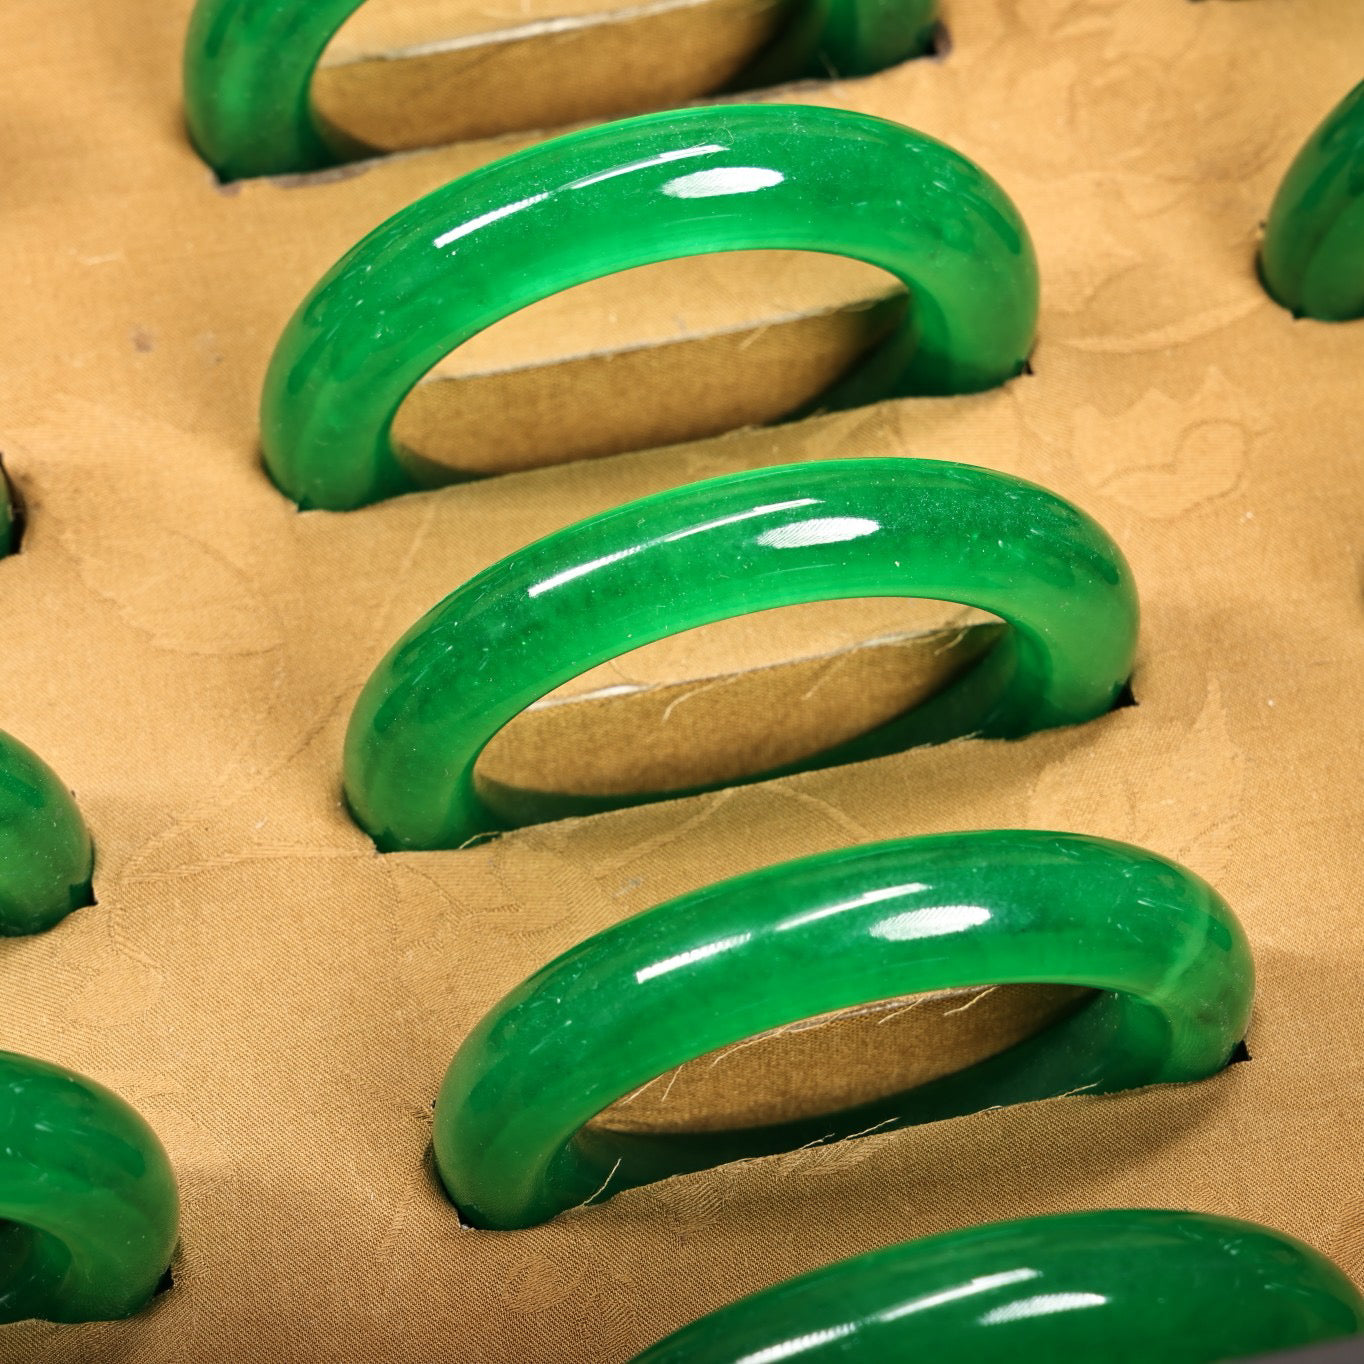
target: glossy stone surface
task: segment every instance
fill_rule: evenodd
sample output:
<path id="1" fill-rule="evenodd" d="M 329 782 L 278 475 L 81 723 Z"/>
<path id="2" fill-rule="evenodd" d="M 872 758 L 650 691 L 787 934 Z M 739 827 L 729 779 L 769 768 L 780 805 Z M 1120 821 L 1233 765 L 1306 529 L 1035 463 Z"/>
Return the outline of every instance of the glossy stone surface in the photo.
<path id="1" fill-rule="evenodd" d="M 114 1319 L 135 1313 L 149 1301 L 169 1264 L 177 1240 L 178 1196 L 174 1176 L 164 1149 L 147 1123 L 122 1099 L 95 1082 L 56 1065 L 8 1052 L 0 1052 L 0 1323 L 34 1318 L 62 1322 Z"/>
<path id="2" fill-rule="evenodd" d="M 0 731 L 0 937 L 36 933 L 52 927 L 72 911 L 92 904 L 93 845 L 84 821 L 68 788 L 45 762 L 14 738 Z"/>
<path id="3" fill-rule="evenodd" d="M 867 75 L 932 50 L 937 26 L 938 0 L 818 0 L 788 8 L 786 27 L 729 86 L 732 90 L 750 90 L 801 78 L 824 80 Z"/>
<path id="4" fill-rule="evenodd" d="M 792 603 L 869 596 L 930 597 L 971 604 L 1001 616 L 1012 627 L 966 675 L 919 707 L 862 737 L 815 755 L 799 767 L 827 766 L 969 734 L 1005 738 L 1094 718 L 1110 708 L 1130 674 L 1138 627 L 1137 592 L 1123 555 L 1101 528 L 1077 508 L 1034 484 L 970 465 L 914 459 L 852 459 L 767 468 L 691 484 L 615 508 L 532 543 L 474 577 L 418 621 L 382 660 L 357 700 L 346 735 L 343 782 L 352 813 L 383 850 L 452 848 L 536 813 L 480 793 L 473 774 L 477 756 L 494 734 L 523 708 L 564 681 L 631 648 L 710 622 Z M 647 801 L 647 795 L 561 800 L 538 813 L 545 818 Z"/>
<path id="5" fill-rule="evenodd" d="M 279 340 L 266 377 L 260 413 L 265 464 L 279 487 L 303 507 L 349 510 L 418 485 L 391 444 L 391 423 L 406 393 L 448 352 L 501 318 L 556 292 L 607 274 L 677 257 L 756 248 L 795 249 L 844 255 L 882 267 L 905 284 L 913 301 L 898 329 L 818 401 L 825 408 L 850 407 L 894 395 L 966 393 L 991 388 L 1020 372 L 1032 346 L 1038 307 L 1037 265 L 1025 225 L 1008 197 L 980 168 L 942 144 L 891 122 L 838 110 L 786 105 L 731 105 L 669 112 L 595 127 L 550 140 L 465 175 L 399 212 L 353 248 L 308 295 Z"/>
<path id="6" fill-rule="evenodd" d="M 312 75 L 329 41 L 364 0 L 198 0 L 187 32 L 183 72 L 187 124 L 194 146 L 224 180 L 315 170 L 364 152 L 334 134 L 316 117 L 311 102 Z M 866 74 L 929 50 L 935 25 L 937 0 L 806 0 L 791 7 L 785 30 L 733 85 L 746 88 L 798 78 Z"/>
<path id="7" fill-rule="evenodd" d="M 819 855 L 716 884 L 619 923 L 576 946 L 520 985 L 490 1011 L 461 1045 L 445 1076 L 435 1110 L 434 1147 L 440 1176 L 466 1224 L 500 1230 L 527 1226 L 638 1184 L 724 1162 L 1071 1092 L 1102 1093 L 1146 1084 L 1200 1080 L 1224 1066 L 1247 1026 L 1253 990 L 1252 956 L 1237 920 L 1215 891 L 1192 873 L 1143 849 L 1074 834 L 1011 830 L 913 838 Z M 827 1012 L 924 991 L 1028 981 L 1088 986 L 1100 991 L 1044 1031 L 976 1065 L 885 1100 L 800 1122 L 720 1133 L 640 1135 L 584 1126 L 603 1109 L 674 1067 L 753 1035 Z"/>
<path id="8" fill-rule="evenodd" d="M 1297 1240 L 1257 1224 L 1191 1212 L 1136 1209 L 1070 1213 L 991 1224 L 910 1242 L 844 1261 L 751 1296 L 693 1323 L 636 1357 L 635 1364 L 881 1364 L 893 1360 L 968 1360 L 975 1364 L 1052 1364 L 1067 1359 L 1123 1364 L 1207 1364 L 1354 1335 L 1364 1329 L 1364 1300 L 1335 1264 Z"/>
<path id="9" fill-rule="evenodd" d="M 1362 82 L 1343 100 L 1307 142 L 1285 176 L 1269 213 L 1260 259 L 1260 276 L 1270 294 L 1296 316 L 1328 321 L 1343 321 L 1364 317 L 1364 86 Z"/>
<path id="10" fill-rule="evenodd" d="M 11 488 L 2 464 L 0 464 L 0 557 L 6 556 L 18 549 L 18 517 Z"/>

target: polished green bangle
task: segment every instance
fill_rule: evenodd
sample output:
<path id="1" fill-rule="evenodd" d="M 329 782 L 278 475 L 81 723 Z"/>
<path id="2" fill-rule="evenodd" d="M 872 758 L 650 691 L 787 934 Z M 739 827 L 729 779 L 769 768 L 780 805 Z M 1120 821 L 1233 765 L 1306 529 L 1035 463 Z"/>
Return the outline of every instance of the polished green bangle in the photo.
<path id="1" fill-rule="evenodd" d="M 818 401 L 826 408 L 848 407 L 895 395 L 964 393 L 996 386 L 1022 370 L 1032 344 L 1039 300 L 1036 261 L 1025 225 L 1005 193 L 973 163 L 936 141 L 881 119 L 823 107 L 734 105 L 662 113 L 575 132 L 494 162 L 415 202 L 361 241 L 320 281 L 288 324 L 268 368 L 261 408 L 263 454 L 270 474 L 285 493 L 304 507 L 346 510 L 419 486 L 393 442 L 392 422 L 405 395 L 447 352 L 503 317 L 558 291 L 613 272 L 684 256 L 758 248 L 798 249 L 844 255 L 881 266 L 909 289 L 912 304 L 896 331 Z"/>
<path id="2" fill-rule="evenodd" d="M 316 170 L 373 150 L 358 146 L 326 125 L 312 108 L 311 89 L 314 73 L 328 43 L 364 0 L 198 0 L 191 16 L 184 53 L 184 89 L 188 129 L 195 147 L 224 180 Z M 938 0 L 804 0 L 790 12 L 785 30 L 732 85 L 745 89 L 799 77 L 866 74 L 930 50 L 933 40 Z"/>
<path id="3" fill-rule="evenodd" d="M 1126 1209 L 1066 1213 L 990 1224 L 909 1242 L 846 1260 L 752 1295 L 696 1321 L 636 1357 L 634 1364 L 882 1364 L 890 1359 L 969 1360 L 974 1364 L 1051 1364 L 1066 1358 L 1121 1364 L 1208 1364 L 1355 1335 L 1364 1330 L 1364 1300 L 1337 1265 L 1296 1239 L 1255 1223 L 1193 1212 Z"/>
<path id="4" fill-rule="evenodd" d="M 938 25 L 938 0 L 816 0 L 793 10 L 782 33 L 727 87 L 732 90 L 751 90 L 803 77 L 826 80 L 872 74 L 903 61 L 933 52 Z"/>
<path id="5" fill-rule="evenodd" d="M 869 733 L 786 768 L 752 775 L 749 780 L 872 757 L 968 734 L 1006 738 L 1094 718 L 1112 707 L 1130 673 L 1138 625 L 1137 597 L 1129 568 L 1111 538 L 1085 514 L 1046 490 L 1008 475 L 957 463 L 891 458 L 812 462 L 726 476 L 667 491 L 587 519 L 529 545 L 475 576 L 417 622 L 381 661 L 356 702 L 345 741 L 344 784 L 351 811 L 382 850 L 451 848 L 506 827 L 684 794 L 676 792 L 597 797 L 514 790 L 475 780 L 475 760 L 497 731 L 527 705 L 579 673 L 641 645 L 711 622 L 798 602 L 878 596 L 929 597 L 969 604 L 1001 616 L 1010 626 L 980 662 L 929 701 Z"/>
<path id="6" fill-rule="evenodd" d="M 0 558 L 17 551 L 20 526 L 20 519 L 14 492 L 1 460 L 0 463 Z"/>
<path id="7" fill-rule="evenodd" d="M 95 853 L 89 833 L 71 794 L 54 771 L 32 751 L 7 734 L 0 732 L 0 936 L 18 936 L 48 930 L 74 910 L 94 903 L 91 882 Z"/>
<path id="8" fill-rule="evenodd" d="M 1253 960 L 1238 921 L 1213 889 L 1186 869 L 1139 848 L 1074 834 L 1014 830 L 921 837 L 823 854 L 718 883 L 621 922 L 574 947 L 516 988 L 489 1012 L 461 1045 L 445 1077 L 435 1109 L 434 1150 L 441 1179 L 465 1222 L 494 1230 L 529 1226 L 629 1187 L 725 1162 L 1077 1091 L 1101 1093 L 1154 1083 L 1199 1080 L 1225 1065 L 1248 1022 L 1253 988 Z M 679 1065 L 749 1037 L 817 1015 L 921 992 L 1014 983 L 1054 983 L 1098 991 L 1049 1028 L 978 1064 L 889 1098 L 812 1119 L 718 1133 L 648 1135 L 590 1126 L 601 1110 Z"/>
<path id="9" fill-rule="evenodd" d="M 169 1159 L 152 1129 L 128 1104 L 98 1083 L 58 1066 L 9 1052 L 0 1052 L 0 1323 L 34 1318 L 65 1323 L 131 1316 L 151 1299 L 168 1267 L 177 1240 L 178 1194 Z"/>
<path id="10" fill-rule="evenodd" d="M 1332 322 L 1364 317 L 1364 86 L 1361 82 L 1332 113 L 1308 141 L 1286 174 L 1270 210 L 1260 256 L 1260 275 L 1272 297 L 1295 315 Z"/>

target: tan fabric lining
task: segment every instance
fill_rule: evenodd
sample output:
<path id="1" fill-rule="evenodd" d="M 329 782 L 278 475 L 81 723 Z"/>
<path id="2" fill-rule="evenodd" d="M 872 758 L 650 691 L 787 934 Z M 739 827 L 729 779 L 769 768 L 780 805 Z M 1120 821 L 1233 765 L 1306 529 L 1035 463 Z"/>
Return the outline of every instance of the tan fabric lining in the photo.
<path id="1" fill-rule="evenodd" d="M 98 904 L 36 940 L 0 942 L 0 1045 L 73 1065 L 122 1091 L 162 1132 L 181 1179 L 186 1209 L 174 1290 L 128 1324 L 0 1328 L 0 1360 L 34 1364 L 362 1360 L 615 1361 L 733 1297 L 847 1254 L 979 1220 L 1097 1205 L 1185 1205 L 1259 1219 L 1299 1235 L 1364 1275 L 1364 1204 L 1355 1190 L 1360 1084 L 1359 714 L 1364 707 L 1359 379 L 1364 330 L 1294 322 L 1261 294 L 1251 269 L 1258 222 L 1296 145 L 1358 77 L 1364 12 L 1334 0 L 947 0 L 952 55 L 796 95 L 897 118 L 956 144 L 999 177 L 1033 226 L 1046 285 L 1036 372 L 998 392 L 957 400 L 916 401 L 508 475 L 337 515 L 295 513 L 258 468 L 255 404 L 272 344 L 293 306 L 343 249 L 414 196 L 526 139 L 511 137 L 397 157 L 332 175 L 219 189 L 183 141 L 176 80 L 188 0 L 12 0 L 0 9 L 0 45 L 15 76 L 0 99 L 1 232 L 8 324 L 0 333 L 0 446 L 32 509 L 24 553 L 0 564 L 2 725 L 45 754 L 75 788 L 99 841 Z M 1080 728 L 1009 743 L 973 742 L 521 832 L 465 852 L 379 857 L 347 819 L 338 796 L 338 749 L 350 704 L 376 660 L 415 617 L 478 567 L 573 519 L 694 478 L 783 461 L 893 453 L 968 460 L 1040 480 L 1095 514 L 1129 553 L 1146 609 L 1134 706 Z M 432 1098 L 453 1048 L 500 994 L 585 935 L 713 878 L 865 839 L 1005 824 L 1076 829 L 1143 843 L 1214 880 L 1245 921 L 1260 962 L 1250 1061 L 1203 1085 L 1035 1105 L 686 1176 L 513 1235 L 463 1231 L 436 1188 L 425 1156 Z M 643 369 L 614 384 L 612 354 L 676 360 L 695 391 L 735 382 L 730 350 L 692 341 L 865 302 L 866 292 L 814 256 L 738 280 L 710 261 L 660 268 L 646 297 L 587 291 L 481 337 L 462 371 L 555 385 L 554 359 L 573 356 L 576 402 L 636 431 Z M 633 740 L 693 683 L 733 694 L 723 722 L 754 755 L 779 731 L 813 734 L 886 667 L 886 646 L 846 655 L 841 683 L 772 707 L 795 667 L 898 630 L 881 602 L 752 641 L 724 629 L 661 653 L 642 690 L 541 708 L 561 763 L 617 726 Z M 931 1010 L 910 1010 L 892 1049 L 864 1023 L 797 1034 L 806 1073 L 892 1073 L 986 1050 L 1003 1032 L 956 1047 Z M 955 608 L 913 609 L 894 648 L 912 690 L 914 631 L 953 627 Z M 766 1047 L 776 1099 L 797 1056 Z"/>

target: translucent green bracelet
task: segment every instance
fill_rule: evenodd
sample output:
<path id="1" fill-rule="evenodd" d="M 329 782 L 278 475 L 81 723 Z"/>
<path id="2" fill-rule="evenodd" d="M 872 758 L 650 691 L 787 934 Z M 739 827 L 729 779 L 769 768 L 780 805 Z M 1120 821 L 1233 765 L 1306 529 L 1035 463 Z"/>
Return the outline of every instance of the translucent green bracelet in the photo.
<path id="1" fill-rule="evenodd" d="M 575 132 L 494 162 L 415 202 L 361 241 L 317 285 L 288 324 L 266 374 L 261 413 L 263 454 L 277 486 L 305 508 L 350 509 L 418 486 L 393 445 L 391 425 L 403 398 L 444 354 L 503 317 L 558 291 L 607 274 L 678 257 L 755 248 L 799 249 L 845 255 L 882 267 L 908 288 L 912 304 L 898 330 L 819 400 L 827 408 L 849 407 L 894 395 L 966 393 L 996 386 L 1022 370 L 1033 342 L 1038 306 L 1037 264 L 1025 225 L 1005 193 L 974 164 L 935 140 L 880 119 L 823 107 L 734 105 L 657 114 Z"/>
<path id="2" fill-rule="evenodd" d="M 708 623 L 792 603 L 874 596 L 931 597 L 970 604 L 1001 616 L 1012 628 L 955 684 L 889 724 L 782 771 L 833 765 L 970 734 L 1005 738 L 1094 718 L 1112 707 L 1131 671 L 1138 625 L 1137 598 L 1129 567 L 1108 535 L 1080 510 L 1036 485 L 996 472 L 955 463 L 909 459 L 855 459 L 782 466 L 708 480 L 632 502 L 536 541 L 474 577 L 418 621 L 382 660 L 358 698 L 346 736 L 343 782 L 352 813 L 382 850 L 446 848 L 513 825 L 664 798 L 661 793 L 602 798 L 515 791 L 475 782 L 475 760 L 495 733 L 526 706 L 571 677 L 637 646 Z"/>
<path id="3" fill-rule="evenodd" d="M 53 770 L 32 751 L 7 734 L 0 732 L 0 936 L 25 935 L 49 929 L 73 911 L 92 904 L 93 843 L 70 792 Z"/>
<path id="4" fill-rule="evenodd" d="M 1181 867 L 1138 848 L 1070 833 L 990 831 L 908 839 L 820 855 L 712 885 L 615 925 L 576 946 L 516 988 L 489 1012 L 459 1048 L 444 1079 L 435 1110 L 434 1149 L 441 1180 L 466 1223 L 495 1230 L 525 1227 L 632 1186 L 742 1158 L 1079 1091 L 1095 1093 L 1204 1078 L 1226 1064 L 1248 1021 L 1253 988 L 1251 953 L 1235 917 L 1209 885 Z M 589 1126 L 600 1111 L 677 1066 L 754 1035 L 818 1015 L 920 992 L 1006 983 L 1048 983 L 1092 987 L 1097 993 L 1051 1027 L 987 1060 L 899 1095 L 814 1119 L 719 1133 L 648 1135 Z"/>
<path id="5" fill-rule="evenodd" d="M 1064 1359 L 1131 1364 L 1209 1364 L 1351 1336 L 1364 1331 L 1364 1300 L 1341 1270 L 1324 1256 L 1289 1236 L 1253 1223 L 1192 1212 L 1136 1209 L 1070 1213 L 995 1223 L 912 1241 L 838 1263 L 758 1293 L 698 1320 L 636 1357 L 635 1364 L 881 1364 L 891 1360 L 970 1360 L 974 1364 L 1053 1364 Z"/>
<path id="6" fill-rule="evenodd" d="M 122 1318 L 147 1304 L 166 1273 L 176 1244 L 179 1206 L 175 1178 L 164 1149 L 147 1123 L 123 1100 L 99 1084 L 54 1064 L 0 1051 L 0 1323 L 36 1318 L 60 1323 Z"/>
<path id="7" fill-rule="evenodd" d="M 364 0 L 198 0 L 190 21 L 184 55 L 184 90 L 189 133 L 200 154 L 224 180 L 315 170 L 365 153 L 319 120 L 310 101 L 313 75 L 328 43 Z M 861 75 L 923 53 L 931 48 L 938 0 L 804 0 L 790 12 L 785 30 L 734 85 L 745 89 L 804 76 Z"/>
<path id="8" fill-rule="evenodd" d="M 1364 317 L 1364 82 L 1335 109 L 1305 145 L 1285 176 L 1271 208 L 1260 256 L 1260 275 L 1270 295 L 1296 315 L 1332 322 Z"/>
<path id="9" fill-rule="evenodd" d="M 0 558 L 9 555 L 18 548 L 19 528 L 20 520 L 13 490 L 3 466 L 0 461 Z"/>

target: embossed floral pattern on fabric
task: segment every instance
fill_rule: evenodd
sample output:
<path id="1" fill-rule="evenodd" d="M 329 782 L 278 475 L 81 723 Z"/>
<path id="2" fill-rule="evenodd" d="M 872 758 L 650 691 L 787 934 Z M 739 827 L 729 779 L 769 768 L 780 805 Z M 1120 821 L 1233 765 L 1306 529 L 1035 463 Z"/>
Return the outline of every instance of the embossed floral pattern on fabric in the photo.
<path id="1" fill-rule="evenodd" d="M 813 390 L 855 350 L 889 285 L 814 256 L 712 258 L 604 281 L 507 320 L 432 386 L 478 410 L 484 452 L 591 448 L 579 427 L 630 426 L 649 407 L 651 440 L 688 442 L 415 494 L 346 516 L 296 513 L 261 473 L 256 412 L 269 352 L 305 292 L 351 243 L 419 194 L 532 138 L 524 134 L 390 158 L 318 178 L 217 187 L 183 136 L 178 64 L 189 0 L 10 0 L 0 8 L 0 47 L 14 73 L 0 107 L 7 324 L 0 336 L 0 449 L 29 511 L 22 552 L 0 561 L 2 727 L 33 747 L 73 787 L 99 847 L 94 904 L 42 936 L 0 942 L 0 1046 L 73 1068 L 124 1095 L 165 1141 L 180 1184 L 184 1218 L 172 1289 L 131 1322 L 0 1328 L 2 1364 L 316 1364 L 316 1360 L 621 1361 L 706 1310 L 834 1259 L 969 1223 L 1094 1206 L 1179 1206 L 1271 1224 L 1364 1274 L 1364 1201 L 1355 1191 L 1360 1117 L 1359 716 L 1364 707 L 1358 324 L 1295 323 L 1255 279 L 1257 234 L 1284 168 L 1359 75 L 1364 8 L 1325 0 L 943 0 L 951 52 L 873 76 L 780 93 L 896 119 L 956 146 L 997 178 L 1026 218 L 1041 262 L 1042 314 L 1031 374 L 969 399 L 911 400 L 711 439 L 672 425 L 676 392 L 720 430 L 759 419 L 765 374 L 805 374 Z M 378 856 L 341 806 L 339 759 L 345 720 L 366 677 L 403 628 L 477 570 L 570 521 L 694 478 L 808 459 L 899 454 L 981 464 L 1039 482 L 1092 514 L 1129 557 L 1144 605 L 1133 704 L 1083 726 L 1006 742 L 977 741 L 520 832 L 461 852 Z M 585 936 L 702 883 L 824 849 L 918 833 L 1009 826 L 1065 828 L 1142 844 L 1211 880 L 1248 929 L 1260 980 L 1247 1061 L 1200 1085 L 1053 1101 L 687 1175 L 511 1235 L 463 1230 L 429 1169 L 430 1103 L 456 1045 L 504 991 Z M 634 657 L 541 708 L 516 762 L 588 748 L 624 782 L 704 748 L 730 764 L 862 704 L 860 676 L 890 705 L 892 660 L 932 655 L 978 623 L 945 606 L 902 621 L 871 602 L 835 613 L 763 618 Z M 951 999 L 885 1010 L 798 1050 L 811 1080 L 793 1085 L 774 1044 L 734 1072 L 775 1102 L 826 1072 L 911 1074 L 989 1045 L 975 1014 L 1008 1028 L 1012 1005 Z M 727 1075 L 710 1060 L 650 1098 L 655 1123 Z M 666 69 L 671 49 L 643 49 L 638 61 Z"/>

